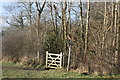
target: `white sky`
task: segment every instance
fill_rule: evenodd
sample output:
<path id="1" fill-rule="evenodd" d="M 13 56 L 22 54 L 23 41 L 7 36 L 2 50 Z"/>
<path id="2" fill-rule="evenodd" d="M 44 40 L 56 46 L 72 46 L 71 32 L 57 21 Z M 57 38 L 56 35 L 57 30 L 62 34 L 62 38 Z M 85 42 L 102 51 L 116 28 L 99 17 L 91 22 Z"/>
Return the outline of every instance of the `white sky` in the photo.
<path id="1" fill-rule="evenodd" d="M 3 20 L 2 15 L 3 9 L 2 8 L 2 4 L 0 2 L 0 32 L 2 30 Z"/>
<path id="2" fill-rule="evenodd" d="M 46 0 L 48 2 L 79 2 L 81 0 Z M 0 0 L 0 2 L 26 2 L 30 1 L 35 2 L 35 0 Z M 90 0 L 92 2 L 106 2 L 104 1 L 109 2 L 116 1 L 120 1 L 120 0 Z M 37 2 L 43 2 L 44 0 L 37 0 Z M 82 0 L 83 2 L 87 2 L 88 0 Z"/>
<path id="3" fill-rule="evenodd" d="M 3 26 L 6 26 L 6 18 L 3 16 L 7 13 L 4 12 L 6 12 L 3 7 L 3 6 L 8 4 L 8 2 L 1 2 L 0 0 L 0 32 L 2 30 Z"/>

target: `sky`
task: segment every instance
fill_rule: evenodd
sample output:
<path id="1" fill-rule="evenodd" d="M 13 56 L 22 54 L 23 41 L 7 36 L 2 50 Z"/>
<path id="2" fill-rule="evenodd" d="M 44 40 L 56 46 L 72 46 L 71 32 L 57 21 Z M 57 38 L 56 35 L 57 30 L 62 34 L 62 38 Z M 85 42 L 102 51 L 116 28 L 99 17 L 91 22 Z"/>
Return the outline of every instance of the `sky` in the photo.
<path id="1" fill-rule="evenodd" d="M 0 31 L 2 31 L 3 27 L 6 26 L 6 18 L 3 16 L 7 13 L 6 12 L 4 8 L 4 5 L 8 5 L 9 2 L 0 2 Z"/>
<path id="2" fill-rule="evenodd" d="M 1 32 L 4 21 L 2 15 L 3 17 L 3 6 L 2 8 L 3 4 L 4 3 L 0 3 L 0 30 Z"/>
<path id="3" fill-rule="evenodd" d="M 81 0 L 45 0 L 48 2 L 64 2 L 66 1 L 69 2 L 67 1 L 72 2 L 79 2 Z M 25 2 L 30 0 L 0 0 L 0 2 L 9 2 L 7 1 L 12 2 Z M 92 2 L 102 2 L 106 1 L 109 2 L 114 1 L 116 0 L 90 0 Z M 44 0 L 38 0 L 36 1 L 42 2 Z M 83 2 L 87 2 L 88 0 L 82 0 Z M 35 0 L 31 0 L 29 1 L 35 2 Z M 115 1 L 120 1 L 120 0 L 117 0 Z"/>

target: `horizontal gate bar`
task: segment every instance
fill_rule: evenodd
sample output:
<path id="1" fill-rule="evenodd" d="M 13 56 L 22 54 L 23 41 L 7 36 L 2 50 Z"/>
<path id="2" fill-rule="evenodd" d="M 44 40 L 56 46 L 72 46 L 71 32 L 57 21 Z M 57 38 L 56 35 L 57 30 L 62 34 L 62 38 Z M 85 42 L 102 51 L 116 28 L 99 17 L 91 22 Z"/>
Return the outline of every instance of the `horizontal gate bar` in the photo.
<path id="1" fill-rule="evenodd" d="M 48 55 L 53 55 L 60 56 L 60 54 L 58 54 L 48 53 Z"/>
<path id="2" fill-rule="evenodd" d="M 48 57 L 50 59 L 61 59 L 59 58 L 58 58 Z"/>
<path id="3" fill-rule="evenodd" d="M 48 60 L 48 62 L 52 62 L 52 60 Z M 61 62 L 59 61 L 53 61 L 59 63 Z"/>
<path id="4" fill-rule="evenodd" d="M 46 65 L 55 65 L 58 66 L 56 65 L 60 66 L 60 62 L 59 64 L 53 64 L 49 63 Z"/>

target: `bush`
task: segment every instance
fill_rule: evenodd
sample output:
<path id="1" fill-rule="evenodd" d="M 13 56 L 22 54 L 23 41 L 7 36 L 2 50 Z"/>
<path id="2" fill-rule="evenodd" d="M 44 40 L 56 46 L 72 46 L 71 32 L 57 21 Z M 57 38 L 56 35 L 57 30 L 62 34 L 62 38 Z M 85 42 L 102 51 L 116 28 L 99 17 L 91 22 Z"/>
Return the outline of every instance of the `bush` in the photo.
<path id="1" fill-rule="evenodd" d="M 56 32 L 50 32 L 52 33 L 48 34 L 48 38 L 45 44 L 45 50 L 51 52 L 55 53 L 59 53 L 63 51 L 63 42 L 61 38 L 62 37 L 57 36 L 59 35 L 54 33 Z"/>
<path id="2" fill-rule="evenodd" d="M 37 42 L 37 37 L 35 33 L 37 32 L 33 31 L 35 29 L 32 27 L 23 28 L 21 29 L 22 28 L 8 27 L 10 28 L 5 28 L 4 33 L 4 35 L 2 37 L 2 44 L 3 42 L 2 47 L 2 51 L 3 55 L 2 56 L 5 62 L 6 61 L 12 61 L 19 62 L 19 59 L 23 57 L 24 55 L 28 56 L 32 58 L 36 57 L 36 52 L 38 51 L 37 47 L 38 49 Z"/>
<path id="3" fill-rule="evenodd" d="M 33 59 L 30 58 L 25 56 L 25 58 L 24 56 L 21 60 L 21 65 L 25 68 L 30 68 L 28 67 L 35 68 L 41 68 L 41 66 L 37 60 Z"/>

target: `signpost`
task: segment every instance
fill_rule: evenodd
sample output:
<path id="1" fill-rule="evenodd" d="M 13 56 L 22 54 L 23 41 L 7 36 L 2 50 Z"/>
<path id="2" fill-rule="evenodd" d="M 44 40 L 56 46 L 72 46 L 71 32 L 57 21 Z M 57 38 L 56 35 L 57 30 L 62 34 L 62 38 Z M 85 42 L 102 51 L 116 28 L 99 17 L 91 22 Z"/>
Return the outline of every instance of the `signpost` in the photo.
<path id="1" fill-rule="evenodd" d="M 71 50 L 72 45 L 73 45 L 71 41 L 69 40 L 68 46 L 69 44 L 69 49 L 68 60 L 67 71 L 69 71 L 70 62 Z"/>

